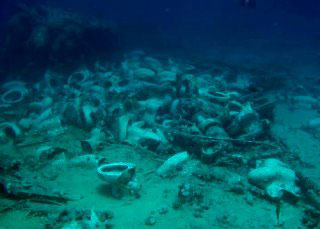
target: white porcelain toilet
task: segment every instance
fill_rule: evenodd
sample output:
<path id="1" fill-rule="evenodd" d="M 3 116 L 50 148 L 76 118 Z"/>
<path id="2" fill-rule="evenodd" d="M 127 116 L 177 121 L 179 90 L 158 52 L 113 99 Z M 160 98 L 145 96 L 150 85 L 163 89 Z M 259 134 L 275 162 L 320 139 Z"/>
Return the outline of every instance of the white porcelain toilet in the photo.
<path id="1" fill-rule="evenodd" d="M 130 163 L 126 163 L 118 162 L 120 163 L 115 163 L 105 164 L 101 165 L 97 170 L 98 176 L 103 180 L 109 184 L 126 184 L 134 178 L 135 174 L 135 168 L 136 168 L 135 164 Z"/>
<path id="2" fill-rule="evenodd" d="M 131 192 L 135 192 L 140 191 L 135 187 L 140 186 L 136 180 L 135 174 L 136 166 L 136 164 L 119 162 L 120 163 L 116 163 L 104 164 L 98 167 L 97 170 L 98 176 L 109 185 L 111 186 L 112 196 L 118 198 L 122 196 L 125 188 Z"/>

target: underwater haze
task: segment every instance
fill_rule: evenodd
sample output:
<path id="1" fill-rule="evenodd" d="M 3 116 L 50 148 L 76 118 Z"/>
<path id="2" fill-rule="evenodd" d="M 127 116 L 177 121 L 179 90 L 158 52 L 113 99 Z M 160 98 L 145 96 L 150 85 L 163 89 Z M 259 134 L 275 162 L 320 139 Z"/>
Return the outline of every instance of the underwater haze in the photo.
<path id="1" fill-rule="evenodd" d="M 256 228 L 313 229 L 320 227 L 320 0 L 183 0 L 170 1 L 86 0 L 1 0 L 0 8 L 0 229 L 22 228 L 69 229 L 118 228 L 122 229 L 159 228 L 219 228 Z"/>

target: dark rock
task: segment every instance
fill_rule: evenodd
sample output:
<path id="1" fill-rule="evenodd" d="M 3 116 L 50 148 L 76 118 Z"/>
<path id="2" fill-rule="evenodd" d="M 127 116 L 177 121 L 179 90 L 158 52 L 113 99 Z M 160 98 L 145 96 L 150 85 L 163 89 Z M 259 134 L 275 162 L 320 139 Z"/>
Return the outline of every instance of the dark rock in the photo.
<path id="1" fill-rule="evenodd" d="M 318 226 L 320 223 L 320 212 L 315 209 L 315 208 L 307 206 L 304 211 L 304 216 L 303 214 L 302 222 L 306 227 L 307 228 L 318 228 Z"/>
<path id="2" fill-rule="evenodd" d="M 176 198 L 173 203 L 172 206 L 172 208 L 176 210 L 180 208 L 182 208 L 180 207 L 184 204 L 183 203 L 180 199 Z"/>
<path id="3" fill-rule="evenodd" d="M 168 212 L 168 207 L 163 207 L 159 209 L 159 213 L 162 215 L 169 213 Z"/>
<path id="4" fill-rule="evenodd" d="M 109 211 L 96 211 L 96 213 L 98 217 L 101 222 L 104 222 L 108 219 L 112 219 L 113 217 L 113 212 Z"/>
<path id="5" fill-rule="evenodd" d="M 200 205 L 201 209 L 205 210 L 209 210 L 209 208 L 210 208 L 208 204 L 204 203 L 203 203 Z"/>
<path id="6" fill-rule="evenodd" d="M 148 216 L 145 220 L 145 225 L 151 226 L 156 224 L 156 218 L 153 216 Z"/>
<path id="7" fill-rule="evenodd" d="M 59 215 L 57 219 L 58 224 L 59 223 L 61 223 L 64 222 L 62 223 L 68 222 L 72 220 L 74 215 L 73 214 L 72 212 L 66 209 L 62 211 Z"/>

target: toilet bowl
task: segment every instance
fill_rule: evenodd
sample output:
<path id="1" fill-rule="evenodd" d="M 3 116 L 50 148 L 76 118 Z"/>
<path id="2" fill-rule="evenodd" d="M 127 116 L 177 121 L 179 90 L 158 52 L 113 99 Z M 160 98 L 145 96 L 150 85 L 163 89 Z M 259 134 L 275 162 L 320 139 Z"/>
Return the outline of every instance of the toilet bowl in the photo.
<path id="1" fill-rule="evenodd" d="M 135 173 L 136 165 L 131 163 L 125 163 L 119 162 L 121 163 L 116 163 L 104 164 L 98 167 L 97 172 L 99 177 L 108 184 L 112 185 L 117 184 L 123 184 L 125 185 L 129 182 L 134 179 L 135 175 Z"/>
<path id="2" fill-rule="evenodd" d="M 24 82 L 18 81 L 11 81 L 2 85 L 2 90 L 3 88 L 4 92 L 1 97 L 1 99 L 2 103 L 7 104 L 12 104 L 21 102 L 24 98 L 27 95 L 28 91 L 26 87 Z"/>

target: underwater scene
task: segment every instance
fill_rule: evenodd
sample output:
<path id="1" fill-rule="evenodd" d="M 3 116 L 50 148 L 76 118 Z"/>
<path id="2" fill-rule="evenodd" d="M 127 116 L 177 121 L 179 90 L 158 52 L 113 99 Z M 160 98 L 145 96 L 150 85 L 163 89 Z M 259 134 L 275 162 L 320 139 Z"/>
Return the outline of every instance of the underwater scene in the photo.
<path id="1" fill-rule="evenodd" d="M 320 229 L 320 0 L 172 0 L 155 1 L 141 0 L 1 0 L 0 8 L 0 229 L 88 229 L 103 228 L 126 229 L 158 228 L 173 229 Z"/>

